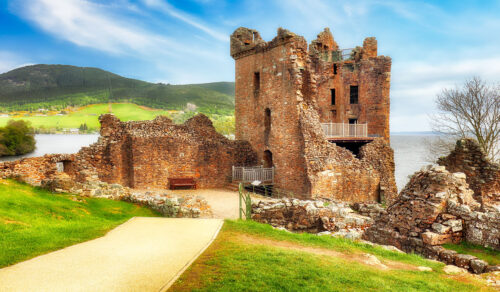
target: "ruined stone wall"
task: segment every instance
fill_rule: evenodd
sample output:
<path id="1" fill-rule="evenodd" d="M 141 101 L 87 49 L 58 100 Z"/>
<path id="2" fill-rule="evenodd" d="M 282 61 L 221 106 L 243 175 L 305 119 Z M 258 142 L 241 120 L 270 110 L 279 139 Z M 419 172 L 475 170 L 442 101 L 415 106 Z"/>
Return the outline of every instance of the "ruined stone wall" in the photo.
<path id="1" fill-rule="evenodd" d="M 365 151 L 360 154 L 359 159 L 347 150 L 328 142 L 320 126 L 325 96 L 321 94 L 333 82 L 339 82 L 345 79 L 332 77 L 332 59 L 339 49 L 328 30 L 320 34 L 307 49 L 307 44 L 303 38 L 280 28 L 277 37 L 270 42 L 264 42 L 256 31 L 243 28 L 238 28 L 231 37 L 231 54 L 236 61 L 236 138 L 249 141 L 262 160 L 264 151 L 271 150 L 273 157 L 273 163 L 276 168 L 275 177 L 275 187 L 293 193 L 299 197 L 332 198 L 353 202 L 366 201 L 379 201 L 381 189 L 385 191 L 388 197 L 395 197 L 395 192 L 393 152 L 388 144 L 389 136 L 388 120 L 389 106 L 389 83 L 390 59 L 381 57 L 376 60 L 376 45 L 373 41 L 367 44 L 367 52 L 364 57 L 367 75 L 378 77 L 376 82 L 364 77 L 363 82 L 367 81 L 364 100 L 366 104 L 373 102 L 388 105 L 380 111 L 359 105 L 365 111 L 369 109 L 375 115 L 384 116 L 383 121 L 375 119 L 374 123 L 384 130 L 373 129 L 386 140 L 372 144 L 365 149 L 377 148 L 376 151 Z M 271 124 L 269 135 L 266 135 L 266 108 L 271 111 Z M 368 69 L 377 61 L 384 69 Z M 254 83 L 258 72 L 259 86 Z M 348 76 L 358 76 L 360 72 L 352 73 Z M 344 74 L 339 67 L 338 75 Z M 345 76 L 347 84 L 351 80 Z M 348 102 L 348 96 L 342 100 Z M 360 51 L 358 57 L 365 53 Z"/>
<path id="2" fill-rule="evenodd" d="M 491 208 L 481 211 L 479 203 L 474 200 L 472 190 L 468 188 L 465 175 L 461 173 L 451 173 L 441 166 L 435 166 L 426 168 L 414 174 L 395 202 L 387 208 L 386 213 L 382 214 L 375 220 L 377 222 L 365 234 L 366 239 L 375 242 L 393 245 L 407 252 L 415 252 L 438 258 L 440 250 L 432 247 L 447 243 L 457 243 L 463 240 L 500 250 L 500 209 Z"/>
<path id="3" fill-rule="evenodd" d="M 96 143 L 88 147 L 83 147 L 77 154 L 67 155 L 49 155 L 0 164 L 0 176 L 18 178 L 33 185 L 40 185 L 44 179 L 50 179 L 57 174 L 56 162 L 64 162 L 64 171 L 73 181 L 82 183 L 94 180 L 136 188 L 168 188 L 168 178 L 183 177 L 191 177 L 195 179 L 198 188 L 216 188 L 225 186 L 231 174 L 232 166 L 254 165 L 257 161 L 256 155 L 248 142 L 240 141 L 232 141 L 216 132 L 210 120 L 204 115 L 195 116 L 182 125 L 177 125 L 165 117 L 159 117 L 152 121 L 122 122 L 112 115 L 104 115 L 100 117 L 101 124 L 101 136 Z"/>
<path id="4" fill-rule="evenodd" d="M 456 147 L 447 157 L 443 157 L 438 160 L 438 164 L 445 166 L 448 171 L 453 172 L 462 172 L 466 174 L 466 180 L 470 187 L 474 192 L 474 198 L 479 202 L 486 205 L 500 204 L 500 165 L 490 162 L 480 148 L 476 141 L 469 139 L 462 139 L 457 141 Z"/>
<path id="5" fill-rule="evenodd" d="M 168 187 L 168 178 L 183 177 L 194 177 L 198 188 L 206 188 L 223 187 L 231 173 L 232 166 L 251 165 L 256 162 L 256 156 L 249 144 L 241 141 L 232 141 L 217 133 L 208 117 L 201 115 L 195 116 L 182 125 L 177 125 L 165 117 L 159 117 L 152 121 L 128 122 L 120 122 L 116 117 L 105 115 L 100 118 L 103 124 L 101 132 L 102 141 L 81 152 L 87 157 L 95 156 L 89 159 L 96 169 L 101 180 L 111 183 L 117 183 L 136 188 L 163 188 Z M 86 154 L 93 151 L 93 155 Z"/>

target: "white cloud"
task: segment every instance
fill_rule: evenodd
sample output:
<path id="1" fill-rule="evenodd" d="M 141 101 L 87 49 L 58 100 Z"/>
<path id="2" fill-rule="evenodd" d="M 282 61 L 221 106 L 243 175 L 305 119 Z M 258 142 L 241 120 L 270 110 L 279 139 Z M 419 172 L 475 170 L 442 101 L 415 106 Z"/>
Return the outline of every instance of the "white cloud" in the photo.
<path id="1" fill-rule="evenodd" d="M 25 18 L 33 22 L 43 30 L 52 35 L 80 46 L 87 47 L 115 54 L 154 54 L 158 53 L 165 54 L 174 54 L 175 52 L 190 53 L 195 52 L 174 41 L 134 25 L 134 21 L 125 17 L 113 14 L 113 10 L 108 7 L 84 0 L 36 0 L 28 2 L 21 0 L 23 8 L 18 12 Z"/>
<path id="2" fill-rule="evenodd" d="M 198 20 L 193 17 L 174 8 L 173 6 L 166 2 L 161 0 L 142 0 L 146 5 L 152 8 L 158 9 L 163 12 L 192 26 L 206 33 L 216 39 L 221 41 L 228 42 L 230 37 L 224 33 L 219 32 L 203 24 Z"/>

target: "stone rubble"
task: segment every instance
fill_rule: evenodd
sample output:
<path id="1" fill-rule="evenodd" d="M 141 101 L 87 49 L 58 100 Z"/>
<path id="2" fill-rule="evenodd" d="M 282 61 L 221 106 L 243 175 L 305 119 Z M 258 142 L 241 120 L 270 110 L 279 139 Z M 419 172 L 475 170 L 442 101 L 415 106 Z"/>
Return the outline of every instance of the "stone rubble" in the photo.
<path id="1" fill-rule="evenodd" d="M 474 198 L 480 203 L 484 205 L 500 207 L 500 164 L 490 162 L 480 148 L 477 142 L 472 139 L 462 139 L 457 141 L 455 149 L 447 156 L 438 159 L 437 163 L 446 167 L 449 172 L 463 172 L 466 176 L 466 180 L 470 187 L 474 192 Z"/>
<path id="2" fill-rule="evenodd" d="M 352 239 L 359 239 L 365 229 L 373 224 L 373 219 L 356 213 L 350 208 L 348 204 L 343 202 L 313 200 L 302 200 L 285 198 L 262 201 L 252 204 L 252 219 L 258 222 L 270 224 L 275 227 L 284 227 L 289 230 L 294 231 L 303 231 L 315 233 L 322 232 L 329 235 L 346 237 Z"/>
<path id="3" fill-rule="evenodd" d="M 454 251 L 447 250 L 439 245 L 446 243 L 458 243 L 464 240 L 471 243 L 496 249 L 500 249 L 500 211 L 494 208 L 483 207 L 473 199 L 473 191 L 469 188 L 464 173 L 449 173 L 444 166 L 428 166 L 413 175 L 409 182 L 401 192 L 397 200 L 384 211 L 380 212 L 373 225 L 365 231 L 363 238 L 373 242 L 392 245 L 406 252 L 413 252 L 421 254 L 429 258 L 437 259 L 448 264 L 452 264 L 475 273 L 486 272 L 489 268 L 487 263 L 472 256 L 459 254 Z M 358 209 L 365 214 L 369 213 L 362 204 Z M 376 211 L 371 213 L 376 216 Z"/>

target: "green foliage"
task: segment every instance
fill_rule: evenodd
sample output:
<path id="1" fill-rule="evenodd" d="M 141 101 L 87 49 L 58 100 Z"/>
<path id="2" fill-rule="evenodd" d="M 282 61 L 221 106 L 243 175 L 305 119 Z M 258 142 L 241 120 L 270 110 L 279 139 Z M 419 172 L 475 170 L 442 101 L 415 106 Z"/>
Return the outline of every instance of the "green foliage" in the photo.
<path id="1" fill-rule="evenodd" d="M 92 239 L 103 235 L 108 231 L 132 217 L 137 216 L 159 216 L 156 212 L 129 203 L 104 199 L 86 198 L 70 195 L 55 194 L 10 180 L 0 180 L 0 268 L 55 250 L 77 243 Z"/>
<path id="2" fill-rule="evenodd" d="M 500 265 L 500 251 L 478 245 L 473 244 L 466 242 L 462 242 L 459 244 L 444 244 L 443 246 L 444 248 L 456 251 L 461 254 L 467 254 L 472 255 L 487 262 L 491 265 Z"/>
<path id="3" fill-rule="evenodd" d="M 0 128 L 0 156 L 17 155 L 25 154 L 34 151 L 35 147 L 35 140 L 33 134 L 33 129 L 28 121 L 21 120 L 9 120 L 5 127 Z"/>
<path id="4" fill-rule="evenodd" d="M 234 134 L 234 111 L 220 111 L 227 115 L 218 114 L 204 108 L 198 109 L 199 112 L 185 112 L 171 113 L 165 110 L 147 109 L 134 104 L 126 103 L 119 103 L 117 104 L 96 104 L 87 106 L 73 112 L 63 115 L 41 116 L 34 116 L 14 118 L 16 120 L 22 119 L 30 122 L 38 133 L 53 133 L 62 129 L 77 128 L 81 130 L 85 128 L 84 132 L 88 132 L 97 131 L 100 126 L 97 118 L 102 114 L 111 112 L 123 121 L 144 120 L 150 120 L 160 115 L 167 116 L 177 123 L 182 123 L 200 112 L 205 114 L 213 121 L 213 124 L 217 131 L 225 135 Z M 7 118 L 0 118 L 0 126 L 7 123 Z"/>
<path id="5" fill-rule="evenodd" d="M 63 109 L 69 106 L 83 106 L 91 104 L 111 102 L 130 102 L 154 108 L 167 109 L 183 109 L 188 102 L 195 104 L 200 108 L 209 108 L 215 111 L 230 111 L 234 109 L 234 82 L 221 82 L 202 84 L 176 85 L 164 84 L 155 84 L 133 79 L 126 78 L 97 68 L 80 67 L 63 65 L 34 65 L 16 69 L 0 75 L 0 110 L 6 112 L 21 110 L 56 109 Z"/>

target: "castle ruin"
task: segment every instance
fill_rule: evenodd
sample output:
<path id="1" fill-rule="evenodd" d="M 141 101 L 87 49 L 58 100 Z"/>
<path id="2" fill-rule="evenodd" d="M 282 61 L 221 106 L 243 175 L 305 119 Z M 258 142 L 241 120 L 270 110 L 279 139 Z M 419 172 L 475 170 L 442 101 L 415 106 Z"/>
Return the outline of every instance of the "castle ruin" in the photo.
<path id="1" fill-rule="evenodd" d="M 275 168 L 274 187 L 302 197 L 326 197 L 349 201 L 380 201 L 382 196 L 393 197 L 395 193 L 393 152 L 389 145 L 390 76 L 391 58 L 377 55 L 377 41 L 373 38 L 366 38 L 362 47 L 341 51 L 327 27 L 309 46 L 304 38 L 284 29 L 278 29 L 278 35 L 270 42 L 263 41 L 257 31 L 246 28 L 237 28 L 231 36 L 231 56 L 235 59 L 236 85 L 235 97 L 236 139 L 248 141 L 256 152 L 263 167 Z"/>

